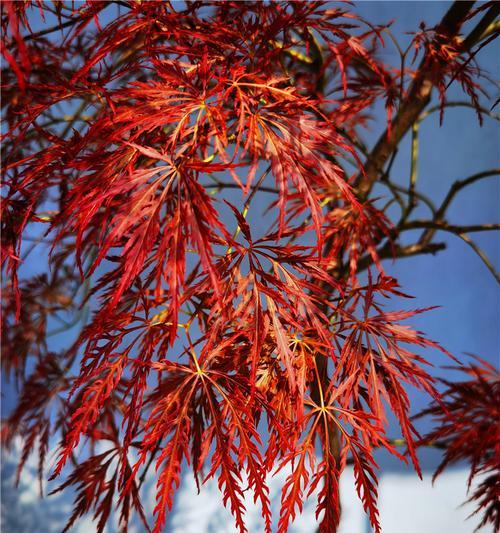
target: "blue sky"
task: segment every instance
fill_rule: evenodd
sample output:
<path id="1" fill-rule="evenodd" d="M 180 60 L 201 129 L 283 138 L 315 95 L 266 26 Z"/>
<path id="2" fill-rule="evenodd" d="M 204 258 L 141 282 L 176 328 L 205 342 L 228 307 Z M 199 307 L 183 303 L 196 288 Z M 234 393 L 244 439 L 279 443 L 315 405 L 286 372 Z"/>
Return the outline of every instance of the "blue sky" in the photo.
<path id="1" fill-rule="evenodd" d="M 394 302 L 394 309 L 405 306 L 412 308 L 438 305 L 440 308 L 413 318 L 410 323 L 444 346 L 459 358 L 466 358 L 466 352 L 478 355 L 499 366 L 500 307 L 497 283 L 481 261 L 465 243 L 453 235 L 441 233 L 438 238 L 447 244 L 447 249 L 434 257 L 425 256 L 402 260 L 393 265 L 388 261 L 385 265 L 387 272 L 397 277 L 405 291 L 415 296 L 415 300 Z M 439 202 L 455 180 L 464 178 L 476 172 L 500 166 L 498 126 L 493 120 L 486 118 L 482 128 L 478 126 L 473 111 L 466 109 L 449 109 L 440 128 L 437 113 L 424 122 L 420 131 L 419 188 Z M 418 23 L 424 19 L 429 27 L 438 22 L 451 3 L 445 2 L 358 2 L 353 9 L 372 23 L 385 22 L 394 18 L 393 32 L 403 39 L 410 39 L 404 33 L 418 28 Z M 449 223 L 476 223 L 499 222 L 500 188 L 498 178 L 490 178 L 472 186 L 459 195 L 449 212 Z M 35 516 L 44 515 L 43 505 L 31 500 L 28 507 L 22 507 L 23 491 L 9 492 L 10 466 L 4 472 L 3 501 L 18 501 L 20 511 L 26 509 Z M 408 182 L 410 145 L 407 137 L 401 144 L 392 172 L 393 177 L 402 183 Z M 490 233 L 473 235 L 499 270 L 500 266 L 500 244 L 498 235 Z M 499 79 L 498 46 L 491 45 L 479 54 L 479 62 Z M 382 454 L 378 459 L 384 472 L 396 475 L 404 472 L 404 466 Z M 7 520 L 4 525 L 7 531 L 22 533 L 29 531 L 52 531 L 52 525 L 36 526 L 15 525 Z M 381 110 L 367 137 L 368 145 L 373 144 L 385 127 L 385 118 Z M 433 470 L 439 458 L 439 451 L 427 450 L 420 453 L 424 470 Z M 32 255 L 30 264 L 26 265 L 26 273 L 32 272 L 43 265 L 44 253 L 40 252 Z M 14 402 L 14 393 L 11 388 L 4 386 L 2 412 L 7 412 Z M 423 395 L 411 392 L 416 412 L 428 401 Z M 384 56 L 390 61 L 398 61 L 394 48 L 388 39 Z M 462 93 L 452 86 L 449 95 L 449 100 L 464 100 Z M 61 347 L 71 339 L 61 334 L 52 341 Z M 439 354 L 428 352 L 430 358 L 436 357 L 437 364 L 447 363 Z M 388 194 L 381 187 L 377 194 Z M 444 375 L 444 371 L 436 369 L 436 374 Z M 428 427 L 425 421 L 420 427 L 424 430 Z"/>

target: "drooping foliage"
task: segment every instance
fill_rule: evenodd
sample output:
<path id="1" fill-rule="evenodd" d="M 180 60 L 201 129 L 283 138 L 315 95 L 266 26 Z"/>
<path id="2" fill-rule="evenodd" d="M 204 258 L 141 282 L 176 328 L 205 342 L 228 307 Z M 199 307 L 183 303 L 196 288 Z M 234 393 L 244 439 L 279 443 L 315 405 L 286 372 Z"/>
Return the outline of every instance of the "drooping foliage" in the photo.
<path id="1" fill-rule="evenodd" d="M 433 415 L 437 420 L 436 428 L 425 437 L 423 444 L 437 444 L 445 449 L 443 460 L 434 474 L 434 480 L 450 465 L 465 460 L 471 463 L 471 469 L 468 481 L 468 489 L 472 492 L 468 500 L 477 504 L 473 514 L 480 513 L 482 518 L 478 525 L 477 530 L 489 523 L 497 531 L 500 527 L 500 436 L 497 421 L 500 415 L 500 372 L 484 360 L 479 359 L 476 363 L 459 368 L 467 379 L 461 381 L 451 382 L 447 380 L 441 380 L 446 387 L 443 394 L 445 406 L 435 403 L 419 415 Z M 477 486 L 471 489 L 472 482 L 477 480 Z"/>
<path id="2" fill-rule="evenodd" d="M 378 532 L 376 448 L 382 447 L 420 471 L 415 449 L 419 436 L 410 418 L 408 384 L 440 399 L 421 349 L 440 347 L 402 322 L 422 310 L 393 312 L 382 305 L 390 298 L 404 297 L 396 281 L 384 273 L 380 260 L 398 252 L 397 230 L 381 206 L 366 196 L 366 149 L 360 139 L 376 105 L 382 103 L 387 113 L 387 141 L 402 133 L 397 124 L 422 68 L 445 102 L 445 86 L 457 78 L 480 112 L 478 70 L 458 34 L 465 16 L 480 18 L 488 4 L 428 31 L 424 28 L 414 36 L 415 61 L 398 69 L 383 63 L 377 51 L 388 41 L 390 29 L 365 23 L 348 8 L 313 2 L 131 2 L 2 2 L 3 199 L 2 204 L 3 319 L 3 368 L 21 386 L 18 405 L 4 425 L 4 441 L 23 437 L 22 462 L 38 445 L 41 475 L 54 435 L 61 437 L 52 477 L 67 476 L 58 490 L 73 486 L 78 493 L 68 527 L 89 511 L 102 532 L 115 505 L 123 531 L 135 511 L 147 530 L 164 531 L 184 464 L 190 464 L 198 483 L 216 476 L 223 499 L 240 531 L 246 531 L 242 493 L 248 486 L 261 506 L 267 532 L 272 530 L 267 477 L 278 468 L 292 468 L 283 489 L 278 531 L 285 532 L 309 493 L 319 486 L 318 514 L 323 532 L 334 532 L 340 518 L 338 480 L 348 461 L 353 463 L 357 490 L 374 529 Z M 156 466 L 157 494 L 154 525 L 148 525 L 141 501 L 142 481 L 151 465 Z M 386 433 L 389 412 L 397 419 L 409 453 L 400 455 Z M 21 271 L 42 246 L 51 268 L 30 278 Z M 75 342 L 56 352 L 47 340 L 66 329 L 76 334 Z M 265 215 L 257 214 L 257 202 L 268 207 Z"/>

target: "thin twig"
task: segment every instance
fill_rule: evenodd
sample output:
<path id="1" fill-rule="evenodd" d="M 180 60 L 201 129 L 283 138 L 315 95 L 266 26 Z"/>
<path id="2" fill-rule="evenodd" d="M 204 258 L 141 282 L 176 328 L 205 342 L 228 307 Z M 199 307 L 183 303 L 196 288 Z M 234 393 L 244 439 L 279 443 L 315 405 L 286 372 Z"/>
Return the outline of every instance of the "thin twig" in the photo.
<path id="1" fill-rule="evenodd" d="M 207 189 L 222 189 L 226 188 L 233 189 L 241 189 L 240 185 L 236 183 L 227 182 L 223 182 L 217 181 L 216 183 L 203 185 Z M 249 188 L 253 191 L 260 192 L 264 192 L 274 194 L 279 194 L 279 190 L 273 187 L 261 186 L 254 185 Z"/>
<path id="2" fill-rule="evenodd" d="M 500 282 L 500 274 L 496 270 L 486 254 L 469 236 L 464 233 L 459 233 L 458 236 L 472 248 L 481 259 L 485 265 L 491 273 L 495 278 L 498 284 Z"/>
<path id="3" fill-rule="evenodd" d="M 492 169 L 490 170 L 481 172 L 468 177 L 463 180 L 456 181 L 450 188 L 441 205 L 436 212 L 434 218 L 435 223 L 443 220 L 449 206 L 458 192 L 464 188 L 476 182 L 489 177 L 500 175 L 500 169 Z M 422 235 L 419 240 L 419 242 L 424 244 L 430 242 L 436 230 L 435 228 L 428 228 Z"/>
<path id="4" fill-rule="evenodd" d="M 434 220 L 415 220 L 404 223 L 398 227 L 400 231 L 423 228 L 432 228 L 432 229 L 444 231 L 456 234 L 473 232 L 494 231 L 500 229 L 500 224 L 496 223 L 470 225 L 466 226 L 449 224 L 444 221 Z"/>
<path id="5" fill-rule="evenodd" d="M 441 104 L 431 107 L 422 113 L 417 121 L 420 123 L 433 114 L 441 111 L 442 107 L 455 108 L 466 108 L 478 111 L 492 119 L 498 121 L 500 120 L 500 115 L 493 113 L 487 109 L 480 106 L 478 108 L 469 102 L 464 102 L 457 101 L 455 102 L 445 102 L 442 106 Z"/>
<path id="6" fill-rule="evenodd" d="M 437 212 L 437 208 L 432 200 L 426 195 L 419 191 L 415 190 L 414 192 L 414 196 L 428 207 L 433 214 L 433 215 Z M 381 182 L 392 190 L 398 191 L 403 193 L 409 196 L 409 190 L 402 186 L 392 182 L 388 180 Z"/>
<path id="7" fill-rule="evenodd" d="M 405 246 L 392 246 L 390 241 L 388 241 L 382 247 L 377 250 L 377 255 L 380 260 L 387 259 L 406 258 L 421 255 L 430 254 L 434 255 L 438 252 L 446 249 L 446 245 L 444 242 L 438 243 L 430 243 L 423 245 L 418 243 Z M 359 273 L 365 270 L 374 262 L 372 256 L 369 254 L 364 256 L 358 261 L 357 270 Z"/>

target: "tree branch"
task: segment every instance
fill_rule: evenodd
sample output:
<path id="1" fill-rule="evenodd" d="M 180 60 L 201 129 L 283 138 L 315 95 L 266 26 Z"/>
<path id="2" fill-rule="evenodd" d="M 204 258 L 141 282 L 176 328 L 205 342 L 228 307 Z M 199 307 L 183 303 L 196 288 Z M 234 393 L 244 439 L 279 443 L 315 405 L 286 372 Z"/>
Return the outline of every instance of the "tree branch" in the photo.
<path id="1" fill-rule="evenodd" d="M 228 189 L 226 188 L 235 189 L 240 189 L 241 191 L 241 187 L 238 183 L 224 182 L 215 182 L 217 183 L 203 185 L 207 189 Z M 276 188 L 265 186 L 250 186 L 250 190 L 258 192 L 264 192 L 274 194 L 279 194 L 279 190 Z"/>
<path id="2" fill-rule="evenodd" d="M 399 227 L 400 231 L 423 228 L 430 228 L 457 234 L 474 232 L 491 231 L 500 230 L 500 224 L 496 223 L 492 224 L 482 224 L 465 226 L 451 225 L 444 221 L 436 220 L 415 220 L 405 223 Z"/>
<path id="3" fill-rule="evenodd" d="M 429 102 L 432 86 L 431 74 L 427 69 L 427 57 L 424 57 L 416 77 L 410 88 L 409 93 L 406 99 L 392 123 L 392 132 L 390 138 L 386 130 L 365 162 L 364 173 L 359 174 L 355 182 L 361 199 L 366 199 L 374 183 L 383 172 L 383 168 L 408 130 L 416 123 L 420 114 Z M 466 17 L 474 3 L 470 1 L 464 2 L 455 1 L 443 18 L 438 27 L 438 32 L 454 36 L 458 33 Z M 329 382 L 328 369 L 328 359 L 321 354 L 316 354 L 315 359 L 318 370 L 320 386 L 313 381 L 311 385 L 311 394 L 313 401 L 317 402 L 319 395 L 319 386 L 326 390 Z M 422 253 L 433 253 L 444 248 L 445 244 L 428 244 L 424 246 L 416 244 L 409 247 L 396 248 L 397 257 L 405 257 Z M 333 424 L 331 424 L 331 437 L 329 441 L 330 453 L 337 462 L 340 457 L 340 441 L 338 432 Z M 332 244 L 331 239 L 326 242 L 323 255 L 327 256 Z M 383 249 L 383 255 L 392 253 L 391 244 L 387 243 L 388 250 Z"/>
<path id="4" fill-rule="evenodd" d="M 500 274 L 496 270 L 486 254 L 469 236 L 463 233 L 459 233 L 458 236 L 472 248 L 481 259 L 485 265 L 491 273 L 495 278 L 498 284 L 500 282 Z"/>
<path id="5" fill-rule="evenodd" d="M 476 26 L 466 38 L 463 43 L 466 48 L 469 49 L 473 46 L 489 36 L 490 34 L 488 31 L 489 27 L 494 23 L 496 19 L 500 14 L 500 3 L 494 2 L 493 4 L 486 13 Z"/>
<path id="6" fill-rule="evenodd" d="M 433 84 L 431 73 L 427 67 L 428 63 L 426 55 L 422 61 L 406 98 L 392 122 L 390 137 L 387 130 L 383 133 L 365 163 L 364 172 L 358 176 L 356 180 L 359 196 L 363 199 L 367 197 L 374 183 L 378 178 L 385 164 L 404 136 L 418 119 L 420 114 L 430 101 Z M 463 2 L 455 1 L 447 12 L 438 26 L 437 31 L 448 35 L 452 37 L 457 35 L 474 2 L 467 1 Z"/>
<path id="7" fill-rule="evenodd" d="M 434 255 L 438 252 L 446 249 L 446 243 L 429 243 L 425 245 L 417 243 L 405 246 L 397 246 L 393 247 L 390 242 L 386 242 L 377 252 L 378 257 L 382 260 L 385 259 L 405 258 L 418 255 L 429 254 Z M 358 262 L 358 272 L 366 270 L 369 266 L 373 264 L 373 258 L 369 255 L 364 255 Z"/>
<path id="8" fill-rule="evenodd" d="M 474 183 L 483 179 L 497 175 L 500 175 L 500 169 L 491 169 L 493 170 L 484 171 L 473 175 L 463 180 L 456 181 L 451 187 L 441 205 L 436 212 L 434 218 L 434 222 L 440 222 L 443 220 L 449 206 L 457 193 L 462 189 Z M 424 244 L 430 242 L 435 233 L 436 229 L 429 227 L 427 231 L 423 233 L 419 241 L 420 243 Z"/>

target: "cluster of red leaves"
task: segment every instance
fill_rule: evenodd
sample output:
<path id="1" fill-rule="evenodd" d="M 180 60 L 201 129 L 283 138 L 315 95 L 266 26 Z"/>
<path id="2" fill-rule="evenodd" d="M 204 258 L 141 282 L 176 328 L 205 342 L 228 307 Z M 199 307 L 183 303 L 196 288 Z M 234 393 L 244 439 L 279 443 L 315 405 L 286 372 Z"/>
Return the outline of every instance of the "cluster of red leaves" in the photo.
<path id="1" fill-rule="evenodd" d="M 375 530 L 379 532 L 375 449 L 382 446 L 403 460 L 387 439 L 386 411 L 396 415 L 415 467 L 419 469 L 413 445 L 418 435 L 409 417 L 408 384 L 438 397 L 424 359 L 411 350 L 436 345 L 400 322 L 420 311 L 386 312 L 379 299 L 402 295 L 395 281 L 380 272 L 363 282 L 357 271 L 358 258 L 368 257 L 379 266 L 376 246 L 390 235 L 390 223 L 372 203 L 358 200 L 342 163 L 359 161 L 355 137 L 373 106 L 383 98 L 390 116 L 401 74 L 379 62 L 375 52 L 382 30 L 365 24 L 347 11 L 317 3 L 191 2 L 184 6 L 139 1 L 89 2 L 69 9 L 61 3 L 2 2 L 3 54 L 9 66 L 3 72 L 4 135 L 2 264 L 8 280 L 3 295 L 4 367 L 18 376 L 23 386 L 18 405 L 8 420 L 3 434 L 8 444 L 17 434 L 24 438 L 23 463 L 36 441 L 40 446 L 40 473 L 53 434 L 63 434 L 53 478 L 73 467 L 61 489 L 74 485 L 78 493 L 68 527 L 82 514 L 93 511 L 98 531 L 103 531 L 114 504 L 120 507 L 120 526 L 126 530 L 131 510 L 136 510 L 148 531 L 139 491 L 150 464 L 156 460 L 157 492 L 154 533 L 163 530 L 184 462 L 191 463 L 198 482 L 217 476 L 224 504 L 230 507 L 240 531 L 245 531 L 243 489 L 247 484 L 261 505 L 267 531 L 271 531 L 271 514 L 266 477 L 277 468 L 292 467 L 283 489 L 279 531 L 284 533 L 309 494 L 320 485 L 318 508 L 322 531 L 334 531 L 339 520 L 338 479 L 348 460 L 353 461 L 357 490 Z M 70 349 L 55 354 L 46 347 L 47 323 L 62 309 L 78 317 L 82 306 L 92 307 L 93 316 Z M 23 239 L 29 228 L 50 245 L 52 276 L 18 282 L 18 269 L 23 263 Z M 275 193 L 272 228 L 263 236 L 255 238 L 248 206 L 256 194 Z M 55 30 L 30 31 L 28 21 L 33 9 L 56 21 Z M 245 204 L 240 208 L 209 193 L 214 189 L 238 188 Z M 323 452 L 316 461 L 318 442 Z"/>
<path id="2" fill-rule="evenodd" d="M 423 445 L 434 443 L 444 448 L 444 458 L 434 474 L 434 479 L 442 473 L 449 465 L 465 460 L 472 465 L 468 481 L 469 490 L 476 477 L 478 484 L 468 500 L 477 504 L 473 514 L 481 513 L 482 518 L 476 530 L 490 522 L 496 532 L 500 529 L 500 429 L 497 422 L 500 417 L 500 372 L 484 360 L 479 359 L 477 364 L 472 364 L 459 368 L 468 377 L 463 381 L 452 382 L 441 380 L 447 389 L 443 392 L 443 401 L 432 405 L 418 416 L 430 415 L 435 418 L 436 428 L 421 441 Z"/>
<path id="3" fill-rule="evenodd" d="M 442 123 L 446 98 L 446 92 L 451 83 L 457 81 L 469 97 L 477 113 L 479 123 L 482 123 L 481 107 L 479 103 L 479 94 L 484 92 L 477 80 L 483 74 L 475 60 L 475 54 L 494 39 L 496 35 L 489 36 L 473 54 L 467 51 L 462 38 L 458 36 L 452 37 L 438 28 L 427 28 L 423 22 L 420 27 L 420 31 L 416 33 L 413 40 L 414 52 L 414 60 L 423 48 L 425 52 L 422 66 L 429 75 L 429 79 L 438 90 L 440 103 L 440 119 Z M 479 10 L 487 9 L 490 5 L 486 3 Z"/>

